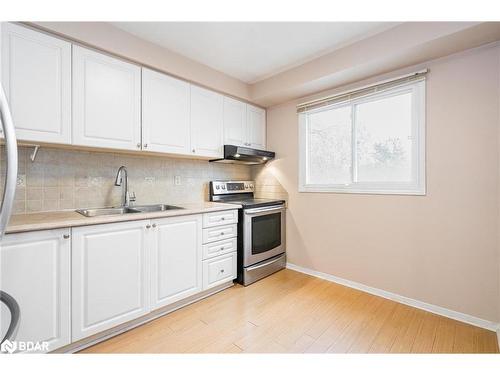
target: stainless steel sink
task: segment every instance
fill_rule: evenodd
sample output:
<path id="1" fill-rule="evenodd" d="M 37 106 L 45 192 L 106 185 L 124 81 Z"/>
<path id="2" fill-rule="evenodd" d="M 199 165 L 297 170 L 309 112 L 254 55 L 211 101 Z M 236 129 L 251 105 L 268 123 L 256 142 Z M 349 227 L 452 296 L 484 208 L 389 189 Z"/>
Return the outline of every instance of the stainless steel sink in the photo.
<path id="1" fill-rule="evenodd" d="M 75 211 L 87 217 L 91 217 L 107 215 L 119 215 L 129 213 L 138 213 L 142 212 L 134 208 L 118 207 L 116 208 L 105 208 L 87 209 L 83 209 L 77 210 Z"/>
<path id="2" fill-rule="evenodd" d="M 155 204 L 151 205 L 144 205 L 129 207 L 98 208 L 92 209 L 80 209 L 75 211 L 86 217 L 91 217 L 107 215 L 119 215 L 131 213 L 156 212 L 171 210 L 184 209 L 181 207 L 163 204 Z"/>
<path id="3" fill-rule="evenodd" d="M 170 210 L 184 209 L 181 207 L 171 205 L 161 204 L 153 204 L 151 205 L 141 205 L 135 206 L 132 208 L 138 210 L 141 212 L 158 212 Z"/>

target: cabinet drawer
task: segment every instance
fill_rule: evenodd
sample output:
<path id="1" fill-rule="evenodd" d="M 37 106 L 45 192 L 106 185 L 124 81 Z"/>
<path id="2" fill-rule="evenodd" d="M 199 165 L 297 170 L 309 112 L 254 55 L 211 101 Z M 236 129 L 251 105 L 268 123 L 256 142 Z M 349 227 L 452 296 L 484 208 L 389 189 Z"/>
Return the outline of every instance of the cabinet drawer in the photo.
<path id="1" fill-rule="evenodd" d="M 217 226 L 222 225 L 233 224 L 238 222 L 238 210 L 232 210 L 230 211 L 224 211 L 214 212 L 203 214 L 203 227 L 205 228 Z"/>
<path id="2" fill-rule="evenodd" d="M 231 238 L 237 236 L 237 227 L 236 223 L 231 225 L 227 225 L 210 228 L 203 229 L 203 242 L 204 244 Z"/>
<path id="3" fill-rule="evenodd" d="M 216 257 L 212 259 L 206 260 L 203 263 L 203 289 L 205 290 L 235 279 L 237 276 L 237 260 L 236 251 L 228 254 Z"/>
<path id="4" fill-rule="evenodd" d="M 203 245 L 203 260 L 208 259 L 217 256 L 237 251 L 237 237 L 230 238 L 232 239 L 214 242 L 207 244 Z"/>

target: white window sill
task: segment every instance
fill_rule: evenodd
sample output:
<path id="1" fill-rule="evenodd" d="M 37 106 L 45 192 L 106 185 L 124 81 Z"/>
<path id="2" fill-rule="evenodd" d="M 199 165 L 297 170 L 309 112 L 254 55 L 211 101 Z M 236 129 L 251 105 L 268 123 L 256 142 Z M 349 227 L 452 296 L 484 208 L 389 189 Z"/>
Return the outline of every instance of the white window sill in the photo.
<path id="1" fill-rule="evenodd" d="M 385 189 L 365 189 L 353 188 L 331 187 L 323 187 L 308 186 L 304 187 L 299 187 L 298 192 L 301 193 L 330 193 L 353 194 L 382 195 L 402 195 L 425 196 L 426 192 L 425 188 L 419 189 L 410 189 L 406 190 L 400 189 L 395 190 Z"/>

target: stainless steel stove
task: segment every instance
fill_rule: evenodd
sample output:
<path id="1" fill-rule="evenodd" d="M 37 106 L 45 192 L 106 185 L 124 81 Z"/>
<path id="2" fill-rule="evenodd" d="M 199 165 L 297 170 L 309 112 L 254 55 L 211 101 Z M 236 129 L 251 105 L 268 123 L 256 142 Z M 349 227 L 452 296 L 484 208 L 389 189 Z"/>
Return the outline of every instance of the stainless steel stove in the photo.
<path id="1" fill-rule="evenodd" d="M 210 201 L 238 204 L 243 208 L 239 210 L 238 231 L 238 282 L 244 285 L 248 285 L 286 267 L 286 243 L 285 200 L 254 198 L 255 181 L 210 181 Z"/>

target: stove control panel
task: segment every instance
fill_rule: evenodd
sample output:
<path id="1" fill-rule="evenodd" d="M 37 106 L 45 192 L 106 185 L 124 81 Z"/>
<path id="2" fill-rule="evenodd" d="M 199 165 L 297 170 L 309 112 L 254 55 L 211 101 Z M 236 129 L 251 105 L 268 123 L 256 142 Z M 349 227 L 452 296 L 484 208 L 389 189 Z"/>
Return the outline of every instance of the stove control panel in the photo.
<path id="1" fill-rule="evenodd" d="M 210 190 L 211 194 L 215 195 L 224 194 L 247 193 L 254 192 L 254 181 L 210 181 Z"/>

